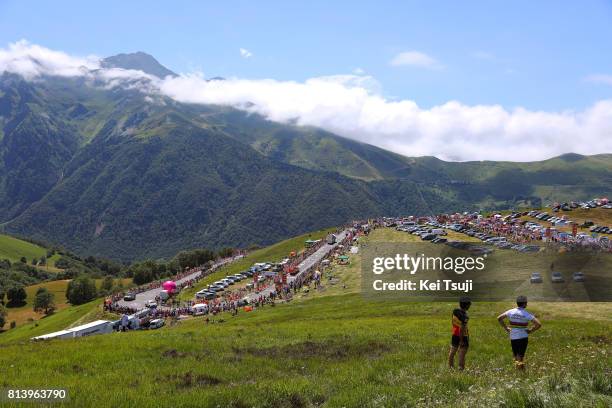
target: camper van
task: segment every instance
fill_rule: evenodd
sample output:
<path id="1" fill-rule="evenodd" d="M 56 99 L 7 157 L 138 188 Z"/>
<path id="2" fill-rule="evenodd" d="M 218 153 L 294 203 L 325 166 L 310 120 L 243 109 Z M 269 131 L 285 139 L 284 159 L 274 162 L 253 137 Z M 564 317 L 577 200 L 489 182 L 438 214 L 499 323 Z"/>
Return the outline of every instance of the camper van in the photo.
<path id="1" fill-rule="evenodd" d="M 192 307 L 193 313 L 194 316 L 198 316 L 206 314 L 208 311 L 208 305 L 204 304 L 197 304 Z"/>
<path id="2" fill-rule="evenodd" d="M 326 243 L 330 245 L 332 245 L 336 243 L 337 237 L 333 234 L 329 234 L 326 238 Z"/>

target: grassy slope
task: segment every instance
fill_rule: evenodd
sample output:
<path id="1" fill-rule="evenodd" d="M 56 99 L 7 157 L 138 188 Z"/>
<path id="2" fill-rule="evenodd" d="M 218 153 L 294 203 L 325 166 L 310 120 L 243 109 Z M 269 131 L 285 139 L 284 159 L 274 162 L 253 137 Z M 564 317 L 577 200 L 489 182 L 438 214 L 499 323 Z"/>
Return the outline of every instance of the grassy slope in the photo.
<path id="1" fill-rule="evenodd" d="M 98 309 L 102 300 L 96 300 L 86 304 L 71 307 L 35 322 L 28 323 L 17 328 L 0 334 L 0 344 L 21 341 L 21 342 L 29 340 L 31 337 L 62 330 L 70 326 L 76 321 L 82 319 L 86 315 Z"/>
<path id="2" fill-rule="evenodd" d="M 0 259 L 8 259 L 12 262 L 18 262 L 22 257 L 26 257 L 29 265 L 33 259 L 34 258 L 40 259 L 42 256 L 46 256 L 47 250 L 43 247 L 11 236 L 0 234 Z M 48 260 L 49 266 L 48 270 L 52 272 L 56 272 L 60 269 L 54 268 L 55 260 L 59 259 L 59 255 L 55 255 Z M 41 267 L 41 269 L 47 270 L 47 267 Z"/>
<path id="3" fill-rule="evenodd" d="M 575 406 L 579 403 L 603 407 L 610 403 L 610 378 L 605 376 L 610 361 L 610 321 L 568 318 L 548 307 L 533 305 L 533 311 L 543 317 L 545 328 L 531 339 L 529 353 L 529 372 L 518 377 L 512 368 L 508 341 L 495 321 L 495 315 L 511 305 L 505 304 L 476 304 L 471 312 L 472 347 L 468 356 L 469 370 L 465 373 L 450 372 L 445 367 L 452 303 L 390 303 L 366 302 L 358 295 L 328 297 L 242 314 L 223 323 L 204 325 L 200 318 L 184 322 L 175 328 L 167 328 L 154 332 L 119 333 L 82 339 L 5 345 L 0 356 L 2 366 L 14 365 L 3 378 L 4 385 L 24 387 L 46 386 L 66 387 L 71 391 L 71 406 L 97 406 L 102 399 L 110 406 L 150 406 L 154 400 L 161 406 L 284 406 L 313 406 L 324 402 L 329 406 L 392 406 L 439 403 L 448 406 L 462 392 L 461 403 L 467 406 L 481 406 L 505 401 L 511 406 L 523 406 L 516 401 L 527 398 L 546 406 Z"/>
<path id="4" fill-rule="evenodd" d="M 36 327 L 16 330 L 0 336 L 0 366 L 11 367 L 1 381 L 4 386 L 35 387 L 40 385 L 69 388 L 72 406 L 98 406 L 101 399 L 111 406 L 148 406 L 152 405 L 245 407 L 250 406 L 403 406 L 421 405 L 494 406 L 610 406 L 612 402 L 612 385 L 609 374 L 612 358 L 612 304 L 587 304 L 533 303 L 529 308 L 544 322 L 544 328 L 532 337 L 528 352 L 528 372 L 518 377 L 512 367 L 508 341 L 494 319 L 498 313 L 512 306 L 508 303 L 476 303 L 469 312 L 472 339 L 466 373 L 451 372 L 445 368 L 452 303 L 370 302 L 357 295 L 359 256 L 352 255 L 349 267 L 334 266 L 332 273 L 339 283 L 346 283 L 347 289 L 330 285 L 323 291 L 300 296 L 292 303 L 225 318 L 225 322 L 205 325 L 202 319 L 193 319 L 153 332 L 116 333 L 104 336 L 41 343 L 17 342 L 32 336 L 66 327 L 79 316 L 97 316 L 96 302 L 67 310 L 43 321 Z M 375 239 L 410 239 L 409 235 L 382 230 Z"/>

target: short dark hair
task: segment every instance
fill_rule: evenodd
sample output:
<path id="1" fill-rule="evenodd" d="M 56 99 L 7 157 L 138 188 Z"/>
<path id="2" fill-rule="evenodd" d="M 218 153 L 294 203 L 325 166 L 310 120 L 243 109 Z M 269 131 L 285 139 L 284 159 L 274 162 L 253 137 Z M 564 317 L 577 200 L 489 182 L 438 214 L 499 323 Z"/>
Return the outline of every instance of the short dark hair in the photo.
<path id="1" fill-rule="evenodd" d="M 516 302 L 518 307 L 525 307 L 527 304 L 527 297 L 522 295 L 517 297 Z"/>
<path id="2" fill-rule="evenodd" d="M 471 299 L 468 297 L 461 297 L 459 301 L 459 304 L 461 308 L 468 308 L 471 304 Z"/>

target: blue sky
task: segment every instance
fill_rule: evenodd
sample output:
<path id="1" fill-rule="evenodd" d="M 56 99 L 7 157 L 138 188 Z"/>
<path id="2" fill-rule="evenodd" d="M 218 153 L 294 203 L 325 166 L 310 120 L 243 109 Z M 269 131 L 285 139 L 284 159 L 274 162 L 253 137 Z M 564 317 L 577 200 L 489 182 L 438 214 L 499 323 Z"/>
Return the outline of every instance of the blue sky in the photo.
<path id="1" fill-rule="evenodd" d="M 312 77 L 349 73 L 358 68 L 379 81 L 385 98 L 409 99 L 426 108 L 454 100 L 470 105 L 499 104 L 509 109 L 519 106 L 532 110 L 555 111 L 581 109 L 612 96 L 612 3 L 604 1 L 422 2 L 379 1 L 365 2 L 300 2 L 274 1 L 191 2 L 115 1 L 93 2 L 74 1 L 32 2 L 0 0 L 0 48 L 21 39 L 70 54 L 107 56 L 121 52 L 146 51 L 177 72 L 202 71 L 208 76 L 216 76 L 303 81 Z M 393 66 L 390 62 L 401 52 L 411 52 L 403 62 L 417 64 Z M 599 81 L 584 80 L 593 75 L 606 75 Z M 248 58 L 241 57 L 240 47 L 253 54 Z"/>

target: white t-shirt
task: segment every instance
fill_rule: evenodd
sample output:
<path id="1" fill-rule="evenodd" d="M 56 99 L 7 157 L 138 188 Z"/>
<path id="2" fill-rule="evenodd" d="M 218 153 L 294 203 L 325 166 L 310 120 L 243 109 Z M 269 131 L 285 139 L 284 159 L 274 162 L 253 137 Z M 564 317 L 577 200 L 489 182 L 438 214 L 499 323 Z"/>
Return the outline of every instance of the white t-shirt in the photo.
<path id="1" fill-rule="evenodd" d="M 510 339 L 513 340 L 520 339 L 528 337 L 527 329 L 528 327 L 528 323 L 534 319 L 535 317 L 523 308 L 517 308 L 519 307 L 508 310 L 504 314 L 509 320 L 510 325 L 511 329 L 510 334 Z"/>

